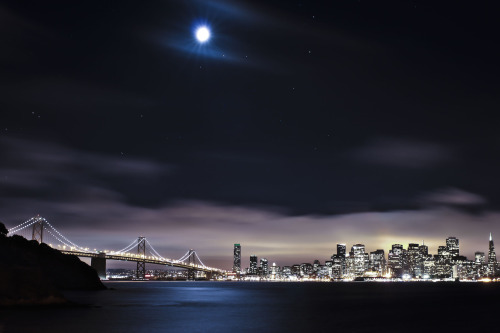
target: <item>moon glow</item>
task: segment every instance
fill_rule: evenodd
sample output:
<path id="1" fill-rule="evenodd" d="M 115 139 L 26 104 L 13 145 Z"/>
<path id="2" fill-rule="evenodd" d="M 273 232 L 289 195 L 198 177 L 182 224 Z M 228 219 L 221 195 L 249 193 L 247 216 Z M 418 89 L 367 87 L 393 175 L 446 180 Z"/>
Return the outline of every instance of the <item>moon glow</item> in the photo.
<path id="1" fill-rule="evenodd" d="M 207 26 L 202 26 L 198 28 L 197 27 L 195 34 L 196 38 L 200 43 L 204 43 L 208 41 L 210 37 L 210 31 Z"/>

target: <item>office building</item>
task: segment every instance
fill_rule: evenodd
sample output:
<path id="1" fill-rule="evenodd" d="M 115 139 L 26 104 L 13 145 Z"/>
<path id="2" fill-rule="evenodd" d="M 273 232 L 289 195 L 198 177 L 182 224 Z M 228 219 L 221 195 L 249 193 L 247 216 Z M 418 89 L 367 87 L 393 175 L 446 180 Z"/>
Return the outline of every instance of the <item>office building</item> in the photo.
<path id="1" fill-rule="evenodd" d="M 459 256 L 459 242 L 458 238 L 454 237 L 448 237 L 446 240 L 446 246 L 450 256 L 453 257 Z"/>
<path id="2" fill-rule="evenodd" d="M 496 271 L 497 263 L 495 250 L 493 241 L 491 232 L 490 234 L 489 241 L 488 261 L 488 266 L 489 274 L 493 276 L 496 275 Z"/>
<path id="3" fill-rule="evenodd" d="M 234 244 L 233 263 L 233 272 L 239 274 L 241 271 L 241 245 L 239 244 Z"/>
<path id="4" fill-rule="evenodd" d="M 266 276 L 269 274 L 268 260 L 265 258 L 261 258 L 260 261 L 261 275 Z"/>
<path id="5" fill-rule="evenodd" d="M 256 275 L 258 271 L 258 265 L 257 267 L 258 259 L 256 255 L 251 255 L 250 258 L 250 267 L 248 273 L 251 275 Z"/>

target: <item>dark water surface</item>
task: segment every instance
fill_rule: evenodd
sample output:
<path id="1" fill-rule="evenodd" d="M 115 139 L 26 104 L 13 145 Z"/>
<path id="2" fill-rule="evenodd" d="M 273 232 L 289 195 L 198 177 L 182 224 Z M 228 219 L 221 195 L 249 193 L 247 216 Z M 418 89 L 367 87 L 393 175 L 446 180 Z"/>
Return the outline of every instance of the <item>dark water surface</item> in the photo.
<path id="1" fill-rule="evenodd" d="M 28 308 L 12 310 L 0 310 L 0 332 L 65 332 L 69 333 L 90 332 L 439 332 L 478 332 L 487 329 L 491 332 L 500 332 L 499 319 L 500 284 L 461 283 L 267 283 L 207 282 L 107 282 L 107 286 L 116 290 L 93 292 L 69 292 L 66 296 L 75 302 L 93 305 L 86 307 Z"/>

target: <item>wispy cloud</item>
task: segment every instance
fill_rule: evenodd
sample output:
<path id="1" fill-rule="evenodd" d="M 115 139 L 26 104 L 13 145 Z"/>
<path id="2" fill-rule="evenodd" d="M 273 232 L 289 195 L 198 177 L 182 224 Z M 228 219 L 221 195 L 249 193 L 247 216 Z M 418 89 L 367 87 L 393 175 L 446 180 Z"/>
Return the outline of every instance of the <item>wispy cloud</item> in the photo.
<path id="1" fill-rule="evenodd" d="M 359 148 L 353 152 L 353 157 L 358 161 L 375 165 L 404 168 L 429 168 L 437 166 L 450 161 L 453 157 L 453 150 L 441 144 L 414 140 L 395 139 L 387 138 L 378 138 L 373 140 L 364 146 Z"/>
<path id="2" fill-rule="evenodd" d="M 488 202 L 487 199 L 477 194 L 465 191 L 457 188 L 450 187 L 448 188 L 440 189 L 424 195 L 419 198 L 420 202 L 425 205 L 434 205 L 457 206 L 479 206 L 484 205 Z"/>

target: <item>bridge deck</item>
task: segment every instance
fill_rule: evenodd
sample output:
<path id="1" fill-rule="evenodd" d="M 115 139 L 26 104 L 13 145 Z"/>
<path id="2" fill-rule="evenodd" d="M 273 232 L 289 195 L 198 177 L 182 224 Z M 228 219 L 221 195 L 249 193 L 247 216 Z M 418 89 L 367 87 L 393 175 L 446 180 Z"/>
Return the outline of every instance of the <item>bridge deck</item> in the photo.
<path id="1" fill-rule="evenodd" d="M 191 264 L 187 264 L 180 262 L 157 259 L 148 257 L 132 256 L 109 254 L 105 254 L 105 260 L 118 260 L 122 261 L 143 262 L 151 264 L 163 265 L 187 269 L 192 269 L 197 271 L 210 272 L 222 272 L 220 269 L 200 266 L 200 265 Z M 90 257 L 101 258 L 102 254 L 97 253 L 93 252 L 82 252 L 76 251 L 60 250 L 63 254 L 75 255 L 79 257 Z"/>

